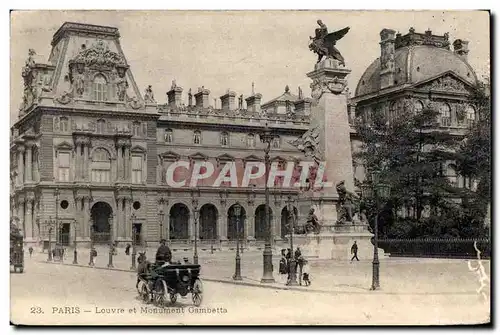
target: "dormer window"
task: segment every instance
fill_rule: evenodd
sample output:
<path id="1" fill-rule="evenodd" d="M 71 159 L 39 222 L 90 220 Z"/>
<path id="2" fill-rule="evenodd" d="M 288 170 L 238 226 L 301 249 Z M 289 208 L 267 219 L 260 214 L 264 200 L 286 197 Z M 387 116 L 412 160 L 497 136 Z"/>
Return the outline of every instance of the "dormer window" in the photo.
<path id="1" fill-rule="evenodd" d="M 221 135 L 220 139 L 221 145 L 222 146 L 228 146 L 229 144 L 229 134 L 226 132 L 222 132 Z"/>
<path id="2" fill-rule="evenodd" d="M 197 145 L 201 144 L 201 132 L 197 130 L 198 131 L 194 131 L 194 134 L 193 143 Z"/>
<path id="3" fill-rule="evenodd" d="M 164 138 L 166 143 L 172 143 L 173 141 L 173 131 L 170 129 L 166 129 L 165 132 L 165 136 Z"/>
<path id="4" fill-rule="evenodd" d="M 97 75 L 94 79 L 92 86 L 93 90 L 93 99 L 99 101 L 107 101 L 108 97 L 107 90 L 107 83 L 105 77 L 101 75 Z"/>

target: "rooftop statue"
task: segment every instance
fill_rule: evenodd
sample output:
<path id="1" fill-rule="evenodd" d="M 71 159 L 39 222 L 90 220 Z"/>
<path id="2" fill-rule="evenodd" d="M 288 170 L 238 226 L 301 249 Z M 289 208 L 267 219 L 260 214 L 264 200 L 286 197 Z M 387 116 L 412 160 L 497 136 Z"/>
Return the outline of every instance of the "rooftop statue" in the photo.
<path id="1" fill-rule="evenodd" d="M 310 38 L 312 41 L 310 45 L 309 44 L 309 49 L 318 55 L 318 59 L 317 64 L 321 61 L 323 57 L 335 59 L 339 61 L 341 65 L 345 65 L 344 59 L 340 53 L 335 47 L 336 42 L 341 39 L 346 35 L 350 28 L 348 27 L 332 33 L 328 33 L 327 26 L 320 20 L 316 21 L 320 27 L 315 30 L 315 36 Z"/>

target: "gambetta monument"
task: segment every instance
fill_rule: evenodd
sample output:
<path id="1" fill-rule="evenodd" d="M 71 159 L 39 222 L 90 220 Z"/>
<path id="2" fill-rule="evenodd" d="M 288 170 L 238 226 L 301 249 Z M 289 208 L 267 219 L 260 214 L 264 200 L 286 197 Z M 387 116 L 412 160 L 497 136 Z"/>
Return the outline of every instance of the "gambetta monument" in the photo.
<path id="1" fill-rule="evenodd" d="M 350 248 L 353 242 L 357 241 L 359 253 L 363 258 L 371 258 L 374 249 L 370 239 L 374 235 L 369 232 L 366 217 L 358 212 L 359 197 L 354 192 L 354 182 L 350 136 L 350 129 L 347 106 L 347 77 L 351 71 L 346 67 L 344 58 L 334 45 L 347 34 L 350 28 L 348 27 L 332 33 L 328 33 L 328 27 L 319 19 L 314 37 L 310 37 L 311 42 L 308 48 L 319 56 L 313 70 L 306 75 L 311 78 L 312 100 L 310 129 L 302 136 L 292 143 L 307 156 L 318 162 L 325 161 L 324 174 L 327 180 L 332 186 L 309 191 L 306 197 L 313 209 L 319 223 L 317 229 L 311 230 L 306 234 L 294 236 L 295 244 L 301 248 L 306 256 L 330 259 L 350 260 Z M 305 224 L 312 226 L 309 218 Z"/>

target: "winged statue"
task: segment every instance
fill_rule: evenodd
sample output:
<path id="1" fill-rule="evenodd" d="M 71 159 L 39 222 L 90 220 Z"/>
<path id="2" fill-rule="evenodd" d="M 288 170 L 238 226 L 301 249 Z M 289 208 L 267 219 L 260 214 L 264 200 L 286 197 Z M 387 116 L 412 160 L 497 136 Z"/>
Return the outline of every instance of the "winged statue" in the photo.
<path id="1" fill-rule="evenodd" d="M 318 55 L 318 59 L 317 64 L 321 61 L 323 57 L 329 58 L 333 58 L 339 61 L 341 65 L 345 65 L 344 59 L 340 53 L 335 47 L 337 41 L 341 39 L 346 35 L 350 28 L 348 27 L 345 28 L 332 33 L 328 33 L 328 29 L 326 25 L 320 20 L 316 21 L 320 27 L 315 29 L 315 36 L 310 38 L 312 41 L 310 45 L 309 44 L 309 49 Z"/>
<path id="2" fill-rule="evenodd" d="M 300 151 L 304 153 L 306 157 L 312 157 L 317 164 L 323 159 L 323 157 L 320 151 L 320 136 L 318 127 L 317 126 L 310 129 L 300 137 L 296 139 L 288 142 L 297 148 Z"/>

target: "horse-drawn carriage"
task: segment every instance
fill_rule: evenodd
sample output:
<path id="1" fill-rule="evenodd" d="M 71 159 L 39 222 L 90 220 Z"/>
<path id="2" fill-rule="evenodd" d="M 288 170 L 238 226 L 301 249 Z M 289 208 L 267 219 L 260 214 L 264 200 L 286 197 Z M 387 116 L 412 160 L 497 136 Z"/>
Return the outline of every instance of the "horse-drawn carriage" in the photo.
<path id="1" fill-rule="evenodd" d="M 17 272 L 17 268 L 22 273 L 24 270 L 24 257 L 23 240 L 23 236 L 18 228 L 12 225 L 11 224 L 10 235 L 10 265 L 14 267 L 14 272 Z"/>
<path id="2" fill-rule="evenodd" d="M 202 294 L 203 290 L 201 278 L 199 278 L 201 266 L 193 264 L 174 264 L 164 265 L 166 266 L 154 265 L 150 265 L 149 271 L 146 266 L 142 268 L 143 270 L 138 271 L 138 278 L 139 282 L 137 288 L 140 296 L 143 301 L 148 303 L 153 302 L 162 307 L 166 306 L 167 302 L 167 295 L 173 305 L 177 300 L 177 295 L 184 297 L 191 293 L 193 304 L 196 306 L 200 306 L 202 302 Z M 151 270 L 158 275 L 153 278 Z"/>

